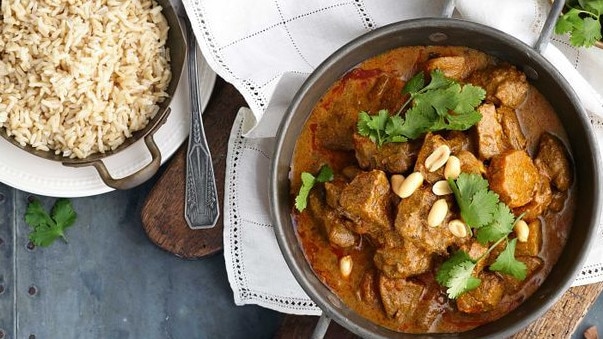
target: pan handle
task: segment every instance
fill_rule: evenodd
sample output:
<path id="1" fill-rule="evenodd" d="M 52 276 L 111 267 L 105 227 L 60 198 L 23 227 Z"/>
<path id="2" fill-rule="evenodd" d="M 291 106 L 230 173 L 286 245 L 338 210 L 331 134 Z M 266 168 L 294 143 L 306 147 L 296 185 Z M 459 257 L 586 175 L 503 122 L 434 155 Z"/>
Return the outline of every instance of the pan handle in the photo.
<path id="1" fill-rule="evenodd" d="M 455 8 L 456 2 L 456 0 L 447 0 L 445 3 L 444 8 L 442 11 L 442 17 L 447 18 L 451 18 Z"/>
<path id="2" fill-rule="evenodd" d="M 63 162 L 63 165 L 71 167 L 80 167 L 93 166 L 97 171 L 102 181 L 109 187 L 120 190 L 126 190 L 137 186 L 149 180 L 159 169 L 161 165 L 161 152 L 154 140 L 153 137 L 155 133 L 161 126 L 165 120 L 165 118 L 169 113 L 170 107 L 161 120 L 152 127 L 148 134 L 144 138 L 145 144 L 151 155 L 151 161 L 142 168 L 131 174 L 125 177 L 114 179 L 101 159 L 92 160 L 83 162 Z"/>
<path id="3" fill-rule="evenodd" d="M 328 329 L 331 320 L 329 316 L 327 316 L 323 311 L 323 313 L 320 317 L 316 325 L 312 334 L 311 339 L 323 339 Z"/>
<path id="4" fill-rule="evenodd" d="M 551 36 L 554 30 L 555 25 L 557 20 L 561 13 L 565 4 L 565 0 L 554 0 L 550 11 L 544 24 L 538 39 L 533 47 L 537 52 L 542 53 L 548 44 Z M 455 8 L 456 0 L 447 0 L 445 3 L 444 8 L 442 12 L 442 17 L 451 18 Z"/>
<path id="5" fill-rule="evenodd" d="M 552 5 L 551 10 L 548 15 L 542 30 L 538 39 L 533 48 L 540 53 L 542 53 L 548 44 L 551 36 L 553 32 L 556 22 L 562 11 L 565 4 L 565 0 L 555 0 Z"/>

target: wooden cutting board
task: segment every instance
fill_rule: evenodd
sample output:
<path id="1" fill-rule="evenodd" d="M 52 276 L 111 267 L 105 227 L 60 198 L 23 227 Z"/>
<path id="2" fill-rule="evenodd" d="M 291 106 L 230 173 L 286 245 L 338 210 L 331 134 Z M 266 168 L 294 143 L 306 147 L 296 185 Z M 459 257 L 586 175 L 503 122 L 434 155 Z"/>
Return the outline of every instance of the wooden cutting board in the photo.
<path id="1" fill-rule="evenodd" d="M 187 143 L 185 142 L 174 155 L 146 198 L 141 213 L 143 227 L 150 240 L 161 248 L 179 257 L 187 259 L 196 259 L 215 254 L 223 249 L 223 219 L 222 214 L 214 228 L 203 230 L 192 230 L 187 226 L 184 216 L 185 176 Z M 241 95 L 234 87 L 218 77 L 210 100 L 203 114 L 203 119 L 206 136 L 211 151 L 218 192 L 221 215 L 223 207 L 225 169 L 228 143 L 231 128 L 239 108 L 247 104 Z"/>

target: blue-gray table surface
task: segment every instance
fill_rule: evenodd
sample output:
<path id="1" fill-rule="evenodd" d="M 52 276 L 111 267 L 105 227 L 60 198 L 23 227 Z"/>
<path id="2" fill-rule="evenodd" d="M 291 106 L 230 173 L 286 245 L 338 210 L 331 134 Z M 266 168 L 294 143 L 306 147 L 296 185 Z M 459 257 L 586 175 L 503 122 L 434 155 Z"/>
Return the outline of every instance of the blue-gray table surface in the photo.
<path id="1" fill-rule="evenodd" d="M 0 338 L 248 338 L 271 338 L 279 328 L 283 315 L 257 306 L 235 306 L 227 279 L 222 253 L 200 260 L 186 260 L 178 258 L 154 245 L 148 240 L 141 223 L 140 212 L 146 196 L 154 183 L 156 177 L 136 188 L 125 191 L 115 191 L 95 196 L 71 199 L 78 216 L 76 222 L 66 233 L 69 242 L 59 240 L 46 248 L 28 246 L 30 228 L 23 220 L 30 193 L 20 191 L 0 183 Z M 582 332 L 591 325 L 597 325 L 600 333 L 603 326 L 603 294 L 592 307 L 572 337 L 582 339 Z M 54 202 L 56 197 L 37 196 L 48 210 Z"/>
<path id="2" fill-rule="evenodd" d="M 97 196 L 70 199 L 78 216 L 75 224 L 65 232 L 69 243 L 59 240 L 49 247 L 28 248 L 30 227 L 23 221 L 30 194 L 0 183 L 0 338 L 271 338 L 279 326 L 283 315 L 257 306 L 235 306 L 228 282 L 222 254 L 198 260 L 186 260 L 178 258 L 152 244 L 145 234 L 141 223 L 140 212 L 146 196 L 153 184 L 153 180 L 129 191 L 115 191 Z M 48 210 L 57 198 L 37 196 Z"/>

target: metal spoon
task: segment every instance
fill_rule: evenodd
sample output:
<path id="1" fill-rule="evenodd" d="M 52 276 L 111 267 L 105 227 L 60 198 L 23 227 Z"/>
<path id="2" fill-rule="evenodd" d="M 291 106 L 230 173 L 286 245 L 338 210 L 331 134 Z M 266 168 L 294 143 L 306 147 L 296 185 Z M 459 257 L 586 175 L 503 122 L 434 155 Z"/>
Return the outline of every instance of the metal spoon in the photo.
<path id="1" fill-rule="evenodd" d="M 211 157 L 204 131 L 199 100 L 197 72 L 197 51 L 196 40 L 189 19 L 185 17 L 185 22 L 187 30 L 188 57 L 188 72 L 190 96 L 192 114 L 186 162 L 185 205 L 185 218 L 188 225 L 191 229 L 201 229 L 214 227 L 219 216 L 219 210 L 216 185 Z"/>

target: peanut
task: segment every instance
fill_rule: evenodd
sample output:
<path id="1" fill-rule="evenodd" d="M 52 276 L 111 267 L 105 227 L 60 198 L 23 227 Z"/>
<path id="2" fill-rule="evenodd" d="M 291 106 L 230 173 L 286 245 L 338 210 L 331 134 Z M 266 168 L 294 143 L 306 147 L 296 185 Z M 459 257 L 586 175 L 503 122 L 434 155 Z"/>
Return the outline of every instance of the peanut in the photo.
<path id="1" fill-rule="evenodd" d="M 448 227 L 451 233 L 455 236 L 460 238 L 464 238 L 467 234 L 467 227 L 464 222 L 458 219 L 453 219 L 455 220 L 451 220 L 448 224 Z"/>
<path id="2" fill-rule="evenodd" d="M 444 176 L 447 180 L 449 178 L 453 179 L 457 179 L 461 172 L 461 165 L 460 160 L 457 156 L 451 155 L 446 163 L 446 165 L 444 171 Z"/>
<path id="3" fill-rule="evenodd" d="M 353 266 L 353 261 L 350 255 L 345 255 L 347 256 L 342 257 L 339 262 L 339 267 L 341 275 L 345 278 L 347 278 L 350 276 Z"/>
<path id="4" fill-rule="evenodd" d="M 440 180 L 435 183 L 432 187 L 432 191 L 435 195 L 440 196 L 451 194 L 453 193 L 447 181 L 445 180 Z"/>
<path id="5" fill-rule="evenodd" d="M 524 220 L 520 219 L 515 223 L 514 227 L 514 231 L 519 242 L 527 242 L 529 235 L 529 229 L 528 225 Z"/>
<path id="6" fill-rule="evenodd" d="M 445 199 L 439 199 L 434 203 L 429 212 L 427 220 L 428 226 L 432 227 L 436 227 L 440 225 L 444 220 L 448 212 L 448 207 L 447 203 Z"/>
<path id="7" fill-rule="evenodd" d="M 398 195 L 399 195 L 399 191 L 402 184 L 405 179 L 403 175 L 399 174 L 393 174 L 390 178 L 390 184 L 392 191 Z"/>
<path id="8" fill-rule="evenodd" d="M 441 145 L 434 150 L 425 160 L 425 167 L 429 172 L 433 172 L 437 170 L 446 164 L 450 156 L 450 148 L 446 145 Z"/>
<path id="9" fill-rule="evenodd" d="M 419 172 L 414 172 L 408 176 L 400 185 L 397 190 L 393 188 L 393 190 L 398 196 L 402 198 L 406 198 L 412 195 L 422 184 L 424 179 L 422 174 Z"/>

